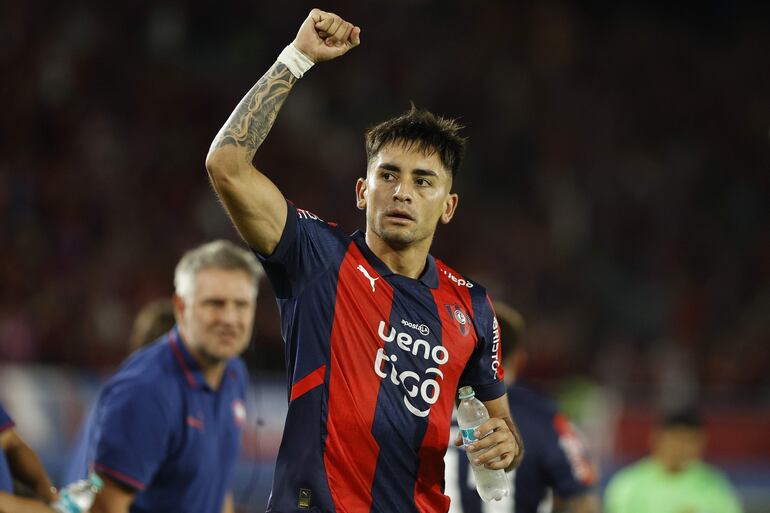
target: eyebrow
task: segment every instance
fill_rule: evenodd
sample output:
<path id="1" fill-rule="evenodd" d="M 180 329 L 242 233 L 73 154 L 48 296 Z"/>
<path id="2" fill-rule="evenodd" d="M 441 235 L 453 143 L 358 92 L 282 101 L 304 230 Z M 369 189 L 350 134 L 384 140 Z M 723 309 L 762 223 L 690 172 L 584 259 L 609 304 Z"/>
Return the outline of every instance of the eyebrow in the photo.
<path id="1" fill-rule="evenodd" d="M 438 173 L 430 169 L 415 168 L 412 172 L 413 174 L 421 176 L 426 176 L 437 177 Z M 382 169 L 395 172 L 401 172 L 401 169 L 396 165 L 388 163 L 381 163 L 378 167 Z"/>

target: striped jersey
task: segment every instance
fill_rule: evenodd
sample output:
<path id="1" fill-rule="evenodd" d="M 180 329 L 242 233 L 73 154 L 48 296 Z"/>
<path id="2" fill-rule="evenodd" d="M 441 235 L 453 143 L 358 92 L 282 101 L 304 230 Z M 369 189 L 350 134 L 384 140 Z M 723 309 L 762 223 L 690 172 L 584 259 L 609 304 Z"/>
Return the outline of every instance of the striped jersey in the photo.
<path id="1" fill-rule="evenodd" d="M 273 255 L 260 257 L 277 296 L 285 345 L 289 407 L 276 465 L 268 512 L 312 511 L 345 513 L 374 512 L 447 512 L 450 499 L 444 495 L 444 464 L 454 400 L 458 386 L 471 385 L 482 402 L 505 395 L 500 355 L 500 334 L 491 304 L 484 288 L 429 255 L 422 275 L 417 280 L 393 273 L 366 245 L 364 233 L 349 234 L 315 215 L 289 204 L 285 229 Z"/>

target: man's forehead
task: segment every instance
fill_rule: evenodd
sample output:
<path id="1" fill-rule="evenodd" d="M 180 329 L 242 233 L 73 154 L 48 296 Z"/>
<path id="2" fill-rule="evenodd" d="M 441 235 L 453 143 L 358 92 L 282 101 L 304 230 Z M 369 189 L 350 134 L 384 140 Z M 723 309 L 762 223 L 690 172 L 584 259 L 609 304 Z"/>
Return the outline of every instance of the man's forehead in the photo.
<path id="1" fill-rule="evenodd" d="M 234 268 L 202 267 L 194 276 L 195 290 L 199 293 L 204 291 L 209 294 L 222 294 L 227 291 L 245 289 L 254 289 L 255 287 L 252 277 L 245 270 Z"/>
<path id="2" fill-rule="evenodd" d="M 434 147 L 427 145 L 422 145 L 417 142 L 411 141 L 397 141 L 385 145 L 375 154 L 370 164 L 374 168 L 378 167 L 383 164 L 390 164 L 406 168 L 403 170 L 410 171 L 413 169 L 427 169 L 435 171 L 438 173 L 444 173 L 447 177 L 451 177 L 451 171 L 445 167 L 441 160 L 440 156 Z"/>

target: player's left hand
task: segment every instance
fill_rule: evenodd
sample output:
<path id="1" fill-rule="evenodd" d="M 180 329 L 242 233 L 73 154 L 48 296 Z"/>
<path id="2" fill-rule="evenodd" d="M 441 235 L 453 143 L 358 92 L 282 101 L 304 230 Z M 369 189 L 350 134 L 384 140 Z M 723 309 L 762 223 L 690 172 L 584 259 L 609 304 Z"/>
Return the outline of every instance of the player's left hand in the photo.
<path id="1" fill-rule="evenodd" d="M 482 464 L 487 468 L 496 470 L 513 468 L 519 465 L 524 453 L 522 440 L 515 425 L 511 423 L 513 430 L 503 418 L 493 418 L 477 427 L 475 435 L 477 440 L 465 449 L 470 455 L 474 464 Z M 459 433 L 454 445 L 462 446 L 462 438 Z M 474 453 L 493 447 L 482 454 L 474 457 Z"/>

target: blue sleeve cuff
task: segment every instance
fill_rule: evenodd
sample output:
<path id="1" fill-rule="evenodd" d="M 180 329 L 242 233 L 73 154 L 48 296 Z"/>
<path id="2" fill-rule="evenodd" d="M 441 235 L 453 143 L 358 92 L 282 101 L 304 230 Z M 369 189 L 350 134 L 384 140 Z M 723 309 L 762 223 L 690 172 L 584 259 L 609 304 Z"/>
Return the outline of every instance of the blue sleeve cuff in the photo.
<path id="1" fill-rule="evenodd" d="M 482 384 L 481 385 L 477 384 L 464 383 L 458 386 L 468 385 L 473 388 L 476 398 L 483 402 L 497 399 L 503 396 L 506 392 L 506 385 L 502 380 L 490 383 Z"/>

